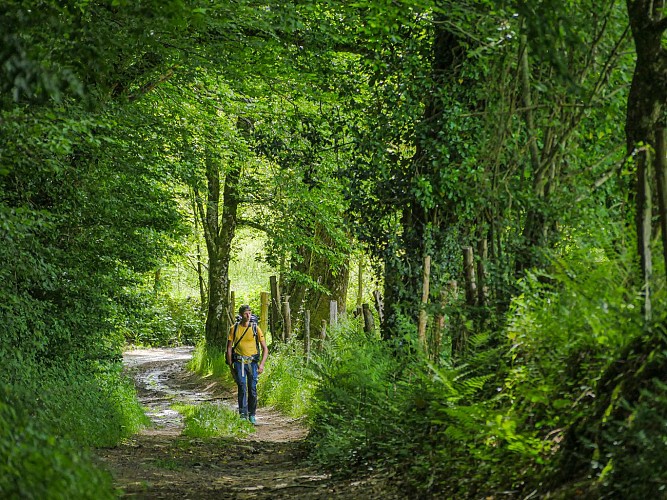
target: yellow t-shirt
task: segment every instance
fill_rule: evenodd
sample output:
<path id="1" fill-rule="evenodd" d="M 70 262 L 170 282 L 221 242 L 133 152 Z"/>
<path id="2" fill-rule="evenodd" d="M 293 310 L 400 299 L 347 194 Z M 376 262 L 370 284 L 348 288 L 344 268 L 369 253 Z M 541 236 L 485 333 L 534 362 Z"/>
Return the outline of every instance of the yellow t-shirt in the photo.
<path id="1" fill-rule="evenodd" d="M 234 353 L 244 356 L 251 356 L 259 354 L 253 333 L 251 324 L 249 322 L 245 335 L 244 334 L 246 328 L 240 324 L 238 325 L 232 325 L 229 332 L 228 340 L 232 342 L 232 345 L 239 341 Z M 264 339 L 263 333 L 260 327 L 257 325 L 257 339 L 260 344 Z M 236 334 L 234 331 L 236 328 Z"/>

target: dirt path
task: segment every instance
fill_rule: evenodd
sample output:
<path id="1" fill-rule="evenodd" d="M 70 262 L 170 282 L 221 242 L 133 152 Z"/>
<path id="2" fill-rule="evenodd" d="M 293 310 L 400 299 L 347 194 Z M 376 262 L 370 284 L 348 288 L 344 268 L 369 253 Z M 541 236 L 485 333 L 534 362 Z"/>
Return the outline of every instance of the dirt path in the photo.
<path id="1" fill-rule="evenodd" d="M 288 418 L 269 408 L 258 408 L 256 432 L 243 439 L 198 439 L 182 436 L 182 416 L 169 407 L 176 402 L 194 404 L 205 402 L 234 405 L 235 394 L 213 381 L 203 379 L 185 370 L 184 365 L 192 354 L 189 348 L 136 350 L 126 353 L 124 360 L 128 371 L 134 378 L 140 399 L 154 425 L 115 448 L 98 450 L 98 457 L 112 474 L 116 485 L 123 490 L 125 497 L 159 499 L 169 498 L 190 499 L 228 498 L 249 499 L 305 498 L 312 499 L 337 498 L 400 498 L 404 496 L 389 491 L 380 477 L 354 481 L 337 479 L 308 465 L 305 460 L 303 441 L 307 431 L 301 422 Z"/>

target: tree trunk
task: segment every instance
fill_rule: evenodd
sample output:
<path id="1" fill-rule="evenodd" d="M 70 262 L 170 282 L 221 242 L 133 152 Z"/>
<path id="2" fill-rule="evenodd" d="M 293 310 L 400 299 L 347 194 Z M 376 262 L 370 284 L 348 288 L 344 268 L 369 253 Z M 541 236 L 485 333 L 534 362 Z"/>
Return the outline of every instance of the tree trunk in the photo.
<path id="1" fill-rule="evenodd" d="M 362 313 L 364 325 L 364 332 L 368 334 L 375 334 L 375 324 L 372 312 L 368 303 L 362 303 Z"/>
<path id="2" fill-rule="evenodd" d="M 198 280 L 200 299 L 200 305 L 199 309 L 202 314 L 207 310 L 207 293 L 203 270 L 200 240 L 201 235 L 199 226 L 201 218 L 200 205 L 198 205 L 195 190 L 191 190 L 190 194 L 190 198 L 193 215 L 193 223 L 194 235 L 196 242 L 196 267 Z"/>
<path id="3" fill-rule="evenodd" d="M 305 309 L 304 314 L 304 351 L 306 362 L 309 362 L 310 358 L 311 346 L 310 323 L 310 311 Z"/>
<path id="4" fill-rule="evenodd" d="M 430 291 L 430 273 L 431 259 L 428 255 L 424 257 L 423 270 L 422 294 L 421 305 L 419 312 L 418 331 L 418 339 L 422 348 L 427 352 L 428 348 L 426 340 L 426 326 L 428 318 L 426 308 L 428 304 Z"/>
<path id="5" fill-rule="evenodd" d="M 208 347 L 224 350 L 226 343 L 227 333 L 231 325 L 232 318 L 228 314 L 230 302 L 228 273 L 231 254 L 231 246 L 236 230 L 239 199 L 236 183 L 241 171 L 240 163 L 234 163 L 225 178 L 222 205 L 222 217 L 219 219 L 220 201 L 220 168 L 211 159 L 207 157 L 206 173 L 208 188 L 206 208 L 201 206 L 201 200 L 198 196 L 199 211 L 202 216 L 202 222 L 208 253 L 208 306 L 205 333 L 205 339 Z"/>
<path id="6" fill-rule="evenodd" d="M 660 225 L 663 248 L 663 260 L 667 270 L 667 137 L 665 128 L 660 128 L 656 134 L 656 149 L 655 172 L 657 180 L 658 196 L 660 219 Z"/>
<path id="7" fill-rule="evenodd" d="M 645 298 L 645 317 L 650 318 L 651 309 L 650 300 L 650 283 L 652 272 L 652 259 L 650 246 L 653 184 L 650 173 L 653 161 L 657 159 L 656 170 L 659 174 L 660 161 L 654 153 L 657 145 L 656 131 L 665 127 L 664 118 L 665 107 L 667 103 L 667 51 L 662 45 L 663 34 L 667 26 L 667 19 L 663 14 L 660 3 L 652 0 L 627 0 L 627 7 L 636 53 L 636 63 L 628 100 L 626 120 L 626 131 L 627 151 L 635 159 L 636 169 L 636 223 L 638 251 L 641 268 Z M 661 218 L 667 216 L 662 209 Z"/>
<path id="8" fill-rule="evenodd" d="M 363 282 L 364 260 L 364 256 L 360 254 L 358 265 L 357 293 L 357 299 L 356 303 L 357 309 L 361 309 L 363 301 Z"/>
<path id="9" fill-rule="evenodd" d="M 334 268 L 326 256 L 318 253 L 307 247 L 301 247 L 299 251 L 300 255 L 300 262 L 293 264 L 293 270 L 308 277 L 323 287 L 326 291 L 319 288 L 311 287 L 304 283 L 292 282 L 286 288 L 285 293 L 290 295 L 290 305 L 295 314 L 302 310 L 311 310 L 311 325 L 318 325 L 322 319 L 329 319 L 329 304 L 332 299 L 338 303 L 338 314 L 345 313 L 348 287 L 349 283 L 349 273 L 348 258 L 339 268 Z M 321 228 L 318 230 L 320 239 L 322 245 L 329 246 L 333 244 L 333 240 Z M 315 336 L 319 332 L 311 331 L 311 336 Z"/>
<path id="10" fill-rule="evenodd" d="M 528 208 L 525 220 L 522 237 L 522 244 L 517 254 L 515 266 L 517 276 L 522 276 L 525 271 L 537 263 L 536 255 L 533 250 L 546 245 L 548 223 L 544 214 L 544 206 L 546 202 L 547 194 L 546 185 L 554 179 L 547 174 L 554 173 L 553 168 L 548 168 L 553 160 L 551 160 L 545 165 L 543 161 L 544 151 L 540 154 L 537 132 L 534 122 L 530 67 L 528 56 L 528 45 L 525 35 L 520 46 L 519 69 L 521 88 L 521 95 L 522 105 L 525 110 L 523 114 L 528 141 L 529 159 L 533 182 L 533 193 L 535 197 L 534 205 Z"/>
<path id="11" fill-rule="evenodd" d="M 284 341 L 284 336 L 282 316 L 281 310 L 282 306 L 282 300 L 278 280 L 276 276 L 270 276 L 271 299 L 270 312 L 270 328 L 272 340 L 277 341 Z"/>
<path id="12" fill-rule="evenodd" d="M 382 325 L 382 338 L 387 339 L 400 334 L 397 329 L 401 317 L 412 318 L 418 329 L 418 303 L 422 288 L 422 261 L 425 254 L 430 253 L 434 262 L 438 263 L 438 251 L 433 252 L 433 247 L 439 248 L 438 235 L 440 228 L 456 222 L 457 207 L 443 203 L 437 207 L 431 207 L 423 200 L 412 197 L 407 199 L 401 215 L 401 234 L 398 248 L 388 248 L 384 257 L 384 268 L 385 284 L 384 293 L 385 307 Z M 438 172 L 443 167 L 439 161 L 456 163 L 460 156 L 456 145 L 452 144 L 447 158 L 442 158 L 439 151 L 441 144 L 447 144 L 447 138 L 442 137 L 441 121 L 446 114 L 440 93 L 446 81 L 458 79 L 464 56 L 464 49 L 458 35 L 448 30 L 446 21 L 442 16 L 434 24 L 434 35 L 432 47 L 432 65 L 431 69 L 433 89 L 427 92 L 422 123 L 426 128 L 416 130 L 415 152 L 411 160 L 412 176 L 430 179 L 437 185 Z"/>

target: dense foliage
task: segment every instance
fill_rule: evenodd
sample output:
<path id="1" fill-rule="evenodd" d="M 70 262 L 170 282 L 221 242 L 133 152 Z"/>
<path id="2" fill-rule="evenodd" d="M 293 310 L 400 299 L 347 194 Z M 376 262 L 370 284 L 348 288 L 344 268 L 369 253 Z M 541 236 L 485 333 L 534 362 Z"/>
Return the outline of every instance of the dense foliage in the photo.
<path id="1" fill-rule="evenodd" d="M 617 394 L 607 409 L 609 415 L 617 414 L 614 408 L 623 408 L 623 415 L 609 419 L 603 426 L 598 441 L 583 442 L 579 458 L 591 457 L 570 466 L 568 435 L 584 423 L 590 426 L 598 398 L 606 398 L 599 383 L 633 342 L 643 339 L 640 295 L 628 298 L 626 282 L 631 265 L 619 255 L 606 255 L 581 243 L 583 250 L 548 267 L 548 276 L 529 275 L 521 286 L 522 293 L 513 300 L 501 342 L 491 342 L 489 334 L 480 332 L 470 339 L 471 351 L 463 364 L 434 366 L 423 358 L 405 355 L 398 359 L 387 343 L 366 337 L 354 323 L 335 333 L 324 356 L 316 358 L 309 380 L 315 375 L 310 440 L 313 457 L 342 474 L 384 472 L 400 480 L 420 495 L 453 498 L 493 497 L 506 490 L 522 496 L 535 492 L 540 497 L 570 498 L 577 495 L 600 497 L 606 495 L 634 498 L 639 489 L 649 496 L 661 490 L 667 471 L 661 461 L 667 449 L 665 441 L 664 384 L 657 378 L 648 377 L 635 404 Z M 633 355 L 634 363 L 659 366 L 663 361 L 664 338 L 645 356 Z"/>
<path id="2" fill-rule="evenodd" d="M 0 109 L 0 262 L 0 322 L 2 326 L 0 382 L 2 389 L 2 495 L 9 498 L 96 498 L 112 495 L 109 479 L 91 466 L 85 450 L 92 445 L 107 446 L 134 432 L 145 420 L 130 385 L 120 376 L 120 355 L 125 342 L 123 327 L 138 318 L 135 288 L 167 257 L 174 238 L 183 233 L 177 206 L 168 186 L 168 159 L 164 155 L 150 115 L 132 104 L 131 92 L 137 92 L 147 76 L 138 67 L 138 51 L 149 50 L 153 45 L 141 26 L 141 7 L 118 9 L 114 2 L 5 2 L 0 9 L 3 31 Z M 155 29 L 166 28 L 175 12 L 153 18 Z"/>

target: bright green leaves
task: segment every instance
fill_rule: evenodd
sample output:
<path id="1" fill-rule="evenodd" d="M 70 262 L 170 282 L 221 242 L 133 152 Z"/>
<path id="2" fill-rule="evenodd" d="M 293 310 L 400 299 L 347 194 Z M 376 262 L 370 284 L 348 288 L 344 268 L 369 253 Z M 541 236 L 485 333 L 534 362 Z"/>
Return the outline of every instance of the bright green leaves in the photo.
<path id="1" fill-rule="evenodd" d="M 415 197 L 424 208 L 430 209 L 435 206 L 436 200 L 433 195 L 433 188 L 431 183 L 423 176 L 418 176 L 413 182 L 413 193 Z"/>

